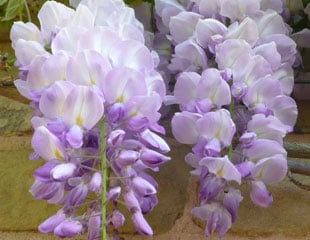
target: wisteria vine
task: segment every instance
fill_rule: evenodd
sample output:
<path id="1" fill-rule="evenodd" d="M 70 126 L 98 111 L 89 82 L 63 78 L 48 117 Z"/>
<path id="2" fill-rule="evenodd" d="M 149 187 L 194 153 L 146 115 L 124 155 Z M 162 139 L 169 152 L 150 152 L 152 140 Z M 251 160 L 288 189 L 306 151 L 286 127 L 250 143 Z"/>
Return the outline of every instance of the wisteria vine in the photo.
<path id="1" fill-rule="evenodd" d="M 11 38 L 17 59 L 16 64 L 20 70 L 20 79 L 15 81 L 15 85 L 22 95 L 31 100 L 31 105 L 34 109 L 32 124 L 34 131 L 32 145 L 35 151 L 32 155 L 31 159 L 43 158 L 46 163 L 34 172 L 35 182 L 29 191 L 38 199 L 45 199 L 50 203 L 62 206 L 60 210 L 41 224 L 38 229 L 44 233 L 53 233 L 59 237 L 71 237 L 87 232 L 89 239 L 107 239 L 106 228 L 111 226 L 113 239 L 118 239 L 118 229 L 123 226 L 125 218 L 118 206 L 123 203 L 127 208 L 136 229 L 140 234 L 153 235 L 152 229 L 144 218 L 144 214 L 150 212 L 157 203 L 157 183 L 145 170 L 158 171 L 159 166 L 171 159 L 163 154 L 170 150 L 164 139 L 156 133 L 164 134 L 165 130 L 158 123 L 160 116 L 159 112 L 165 93 L 165 85 L 161 76 L 155 69 L 157 62 L 157 54 L 145 46 L 143 25 L 136 19 L 133 9 L 128 7 L 121 1 L 86 1 L 79 4 L 75 10 L 57 2 L 49 1 L 44 4 L 39 12 L 40 30 L 32 23 L 15 22 L 11 31 Z M 111 211 L 107 212 L 107 204 L 111 204 Z"/>
<path id="2" fill-rule="evenodd" d="M 195 169 L 191 172 L 200 180 L 200 189 L 198 197 L 200 205 L 192 209 L 192 214 L 206 222 L 205 235 L 210 236 L 214 231 L 222 238 L 236 220 L 239 205 L 243 198 L 235 183 L 248 182 L 252 185 L 251 198 L 254 203 L 262 207 L 269 207 L 273 199 L 265 184 L 280 182 L 287 174 L 287 154 L 283 146 L 283 137 L 292 130 L 297 118 L 297 107 L 295 101 L 289 96 L 292 92 L 294 81 L 292 65 L 296 64 L 296 44 L 289 36 L 291 29 L 284 21 L 281 15 L 286 13 L 283 1 L 260 1 L 198 0 L 181 2 L 172 0 L 156 0 L 156 10 L 160 34 L 165 34 L 172 47 L 171 61 L 166 70 L 169 76 L 174 75 L 176 80 L 172 95 L 167 97 L 166 103 L 179 105 L 181 112 L 175 113 L 171 123 L 174 137 L 181 143 L 193 145 L 192 152 L 186 155 L 186 161 Z"/>
<path id="3" fill-rule="evenodd" d="M 15 64 L 20 70 L 19 79 L 14 83 L 20 93 L 30 100 L 34 111 L 32 119 L 34 134 L 31 142 L 34 150 L 31 159 L 44 158 L 45 164 L 34 171 L 35 181 L 30 190 L 34 197 L 62 206 L 60 210 L 41 224 L 38 229 L 43 233 L 52 233 L 61 238 L 87 233 L 88 240 L 107 239 L 107 229 L 111 227 L 111 239 L 120 239 L 119 230 L 124 224 L 125 217 L 118 206 L 125 205 L 135 228 L 140 234 L 153 235 L 152 229 L 144 217 L 158 202 L 156 180 L 147 172 L 159 170 L 160 165 L 170 160 L 165 154 L 171 150 L 161 135 L 166 131 L 159 123 L 162 104 L 168 105 L 177 104 L 181 112 L 175 112 L 171 122 L 172 133 L 180 143 L 193 145 L 192 152 L 186 155 L 185 161 L 195 169 L 190 172 L 199 179 L 200 187 L 198 195 L 199 205 L 192 209 L 192 214 L 206 222 L 205 236 L 211 236 L 214 231 L 222 238 L 236 220 L 239 206 L 243 198 L 237 184 L 250 183 L 252 187 L 250 196 L 254 204 L 264 207 L 269 207 L 273 199 L 266 185 L 282 181 L 287 171 L 287 154 L 283 146 L 283 137 L 292 130 L 297 118 L 297 105 L 290 96 L 294 83 L 293 66 L 300 64 L 295 43 L 290 36 L 291 30 L 286 21 L 288 12 L 282 0 L 183 0 L 154 0 L 150 9 L 155 11 L 150 21 L 152 30 L 158 29 L 152 34 L 146 32 L 142 23 L 136 19 L 134 11 L 121 0 L 71 0 L 73 9 L 54 1 L 45 2 L 38 14 L 40 29 L 32 23 L 14 22 L 10 35 L 17 60 Z"/>

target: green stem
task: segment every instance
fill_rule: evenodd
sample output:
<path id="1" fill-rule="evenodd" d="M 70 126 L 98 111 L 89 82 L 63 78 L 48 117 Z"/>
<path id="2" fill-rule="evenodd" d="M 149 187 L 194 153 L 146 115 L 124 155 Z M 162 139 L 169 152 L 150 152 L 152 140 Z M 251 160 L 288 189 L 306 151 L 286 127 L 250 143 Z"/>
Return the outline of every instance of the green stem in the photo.
<path id="1" fill-rule="evenodd" d="M 234 99 L 232 96 L 231 102 L 229 108 L 230 113 L 231 117 L 232 118 L 233 118 L 234 110 Z M 229 147 L 228 154 L 229 159 L 231 159 L 232 154 L 233 150 L 233 145 L 232 143 Z"/>
<path id="2" fill-rule="evenodd" d="M 106 208 L 107 188 L 107 179 L 108 175 L 107 170 L 106 148 L 106 142 L 105 123 L 103 119 L 100 123 L 100 127 L 101 153 L 101 161 L 102 181 L 102 193 L 101 197 L 102 205 L 101 209 L 102 227 L 102 240 L 107 240 L 106 223 Z"/>
<path id="3" fill-rule="evenodd" d="M 27 17 L 28 18 L 28 22 L 31 22 L 31 16 L 29 8 L 27 2 L 27 0 L 23 0 L 26 11 Z"/>

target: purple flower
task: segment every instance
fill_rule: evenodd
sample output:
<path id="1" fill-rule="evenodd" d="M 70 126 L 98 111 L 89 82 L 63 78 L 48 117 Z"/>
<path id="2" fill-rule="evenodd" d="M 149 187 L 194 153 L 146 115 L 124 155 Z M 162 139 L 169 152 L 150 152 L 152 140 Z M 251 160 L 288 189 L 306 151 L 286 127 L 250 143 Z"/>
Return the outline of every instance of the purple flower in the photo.
<path id="1" fill-rule="evenodd" d="M 70 238 L 74 237 L 78 234 L 82 232 L 83 226 L 79 221 L 67 220 L 59 224 L 54 230 L 54 234 L 59 237 L 61 238 L 70 237 Z"/>
<path id="2" fill-rule="evenodd" d="M 257 205 L 265 208 L 270 206 L 273 201 L 273 198 L 271 194 L 267 189 L 264 183 L 260 181 L 253 181 L 252 184 L 252 190 L 250 196 L 251 196 L 251 200 Z"/>
<path id="3" fill-rule="evenodd" d="M 153 235 L 153 231 L 145 219 L 140 211 L 135 211 L 132 215 L 132 220 L 136 230 L 141 234 L 146 235 Z"/>
<path id="4" fill-rule="evenodd" d="M 231 162 L 228 158 L 227 156 L 226 156 L 222 158 L 218 157 L 206 157 L 201 159 L 199 163 L 202 167 L 203 166 L 207 167 L 209 172 L 214 174 L 218 177 L 223 178 L 227 181 L 235 181 L 239 184 L 241 184 L 241 176 L 239 172 L 236 168 Z"/>
<path id="5" fill-rule="evenodd" d="M 206 228 L 205 231 L 206 236 L 208 237 L 215 231 L 217 231 L 219 237 L 223 237 L 224 235 L 228 230 L 231 227 L 232 221 L 230 213 L 220 204 L 215 202 L 210 204 L 205 204 L 201 206 L 193 208 L 192 210 L 192 214 L 207 222 Z"/>
<path id="6" fill-rule="evenodd" d="M 43 233 L 49 233 L 54 232 L 54 229 L 66 219 L 66 216 L 62 210 L 60 210 L 54 215 L 45 220 L 44 222 L 39 225 L 38 230 Z"/>

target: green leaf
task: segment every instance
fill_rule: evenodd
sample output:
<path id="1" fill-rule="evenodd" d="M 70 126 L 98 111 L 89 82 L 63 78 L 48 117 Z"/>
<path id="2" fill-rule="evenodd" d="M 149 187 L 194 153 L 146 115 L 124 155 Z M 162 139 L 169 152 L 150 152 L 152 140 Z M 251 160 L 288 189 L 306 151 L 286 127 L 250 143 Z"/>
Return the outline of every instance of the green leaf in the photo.
<path id="1" fill-rule="evenodd" d="M 0 6 L 4 5 L 8 0 L 0 0 Z"/>
<path id="2" fill-rule="evenodd" d="M 2 21 L 6 21 L 14 19 L 18 14 L 19 13 L 19 9 L 21 5 L 21 4 L 20 0 L 9 0 L 5 13 L 5 16 L 0 20 Z"/>

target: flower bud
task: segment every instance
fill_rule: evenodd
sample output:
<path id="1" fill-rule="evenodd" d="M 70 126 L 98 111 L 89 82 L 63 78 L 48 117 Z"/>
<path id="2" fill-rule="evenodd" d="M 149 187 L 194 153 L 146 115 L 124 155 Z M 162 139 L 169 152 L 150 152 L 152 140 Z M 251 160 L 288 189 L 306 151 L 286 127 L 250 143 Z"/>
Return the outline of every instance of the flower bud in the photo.
<path id="1" fill-rule="evenodd" d="M 250 195 L 252 202 L 259 206 L 266 208 L 270 206 L 272 203 L 273 202 L 273 198 L 271 194 L 267 189 L 264 183 L 260 181 L 253 181 L 252 184 L 252 190 Z"/>
<path id="2" fill-rule="evenodd" d="M 111 188 L 108 193 L 107 195 L 107 199 L 110 200 L 115 200 L 119 198 L 121 192 L 121 188 L 120 186 L 116 186 L 116 187 Z"/>
<path id="3" fill-rule="evenodd" d="M 152 195 L 157 193 L 156 188 L 149 182 L 143 178 L 138 176 L 134 176 L 132 180 L 132 186 L 134 191 L 139 195 L 144 197 L 147 196 Z"/>
<path id="4" fill-rule="evenodd" d="M 64 164 L 60 164 L 55 167 L 51 170 L 51 175 L 54 180 L 59 181 L 63 181 L 67 179 L 72 176 L 74 172 L 76 169 L 76 165 L 72 163 L 66 163 Z"/>
<path id="5" fill-rule="evenodd" d="M 118 210 L 113 210 L 109 217 L 108 216 L 108 221 L 107 221 L 109 225 L 114 227 L 115 228 L 119 228 L 123 226 L 124 224 L 125 218 L 123 214 Z"/>
<path id="6" fill-rule="evenodd" d="M 170 151 L 170 149 L 168 145 L 165 141 L 164 139 L 163 139 L 159 136 L 148 129 L 147 129 L 140 134 L 141 140 L 145 143 L 146 143 L 151 146 L 165 153 Z"/>
<path id="7" fill-rule="evenodd" d="M 131 150 L 122 150 L 116 160 L 117 164 L 122 167 L 123 167 L 134 164 L 138 159 L 139 157 L 139 153 L 137 151 Z"/>
<path id="8" fill-rule="evenodd" d="M 83 227 L 81 223 L 78 221 L 66 220 L 61 223 L 55 228 L 54 233 L 57 236 L 61 238 L 69 237 L 70 238 L 74 237 L 81 232 Z"/>
<path id="9" fill-rule="evenodd" d="M 135 211 L 132 216 L 132 220 L 136 230 L 141 234 L 151 236 L 149 235 L 153 235 L 153 232 L 151 228 L 145 219 L 140 211 Z"/>
<path id="10" fill-rule="evenodd" d="M 102 180 L 102 176 L 100 172 L 95 172 L 92 177 L 88 185 L 89 189 L 94 192 L 97 192 L 101 187 Z"/>
<path id="11" fill-rule="evenodd" d="M 170 157 L 167 157 L 155 151 L 148 149 L 144 149 L 141 151 L 140 158 L 144 164 L 152 168 L 153 167 L 157 167 L 162 164 L 171 159 Z"/>
<path id="12" fill-rule="evenodd" d="M 66 219 L 66 215 L 64 214 L 63 210 L 60 210 L 54 215 L 45 220 L 44 222 L 39 225 L 38 230 L 43 233 L 49 233 L 53 232 L 56 227 Z"/>
<path id="13" fill-rule="evenodd" d="M 120 129 L 118 129 L 113 131 L 109 134 L 109 135 L 107 139 L 107 142 L 108 146 L 112 147 L 116 147 L 120 145 L 123 141 L 125 135 L 125 131 Z"/>
<path id="14" fill-rule="evenodd" d="M 149 124 L 149 120 L 145 117 L 133 117 L 128 120 L 128 126 L 127 124 L 128 129 L 135 132 L 139 132 L 143 131 L 147 128 Z"/>

